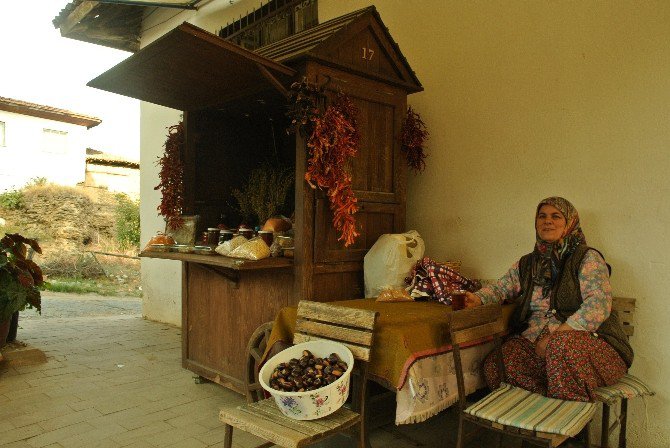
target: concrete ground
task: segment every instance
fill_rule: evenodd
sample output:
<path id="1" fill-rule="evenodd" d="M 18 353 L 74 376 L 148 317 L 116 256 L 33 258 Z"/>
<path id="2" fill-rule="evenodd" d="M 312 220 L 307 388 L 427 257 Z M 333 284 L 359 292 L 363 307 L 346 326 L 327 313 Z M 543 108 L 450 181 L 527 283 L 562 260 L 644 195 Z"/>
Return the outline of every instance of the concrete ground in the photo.
<path id="1" fill-rule="evenodd" d="M 224 430 L 218 418 L 219 408 L 244 403 L 243 397 L 213 383 L 195 384 L 192 372 L 181 368 L 180 328 L 141 319 L 141 299 L 79 296 L 45 293 L 43 297 L 44 310 L 41 317 L 29 310 L 21 314 L 18 339 L 42 350 L 47 356 L 47 363 L 14 368 L 0 367 L 0 447 L 16 448 L 133 447 L 223 447 Z M 371 431 L 371 446 L 388 448 L 455 446 L 455 412 L 448 410 L 422 424 L 397 426 L 388 423 Z M 233 447 L 245 448 L 255 446 L 260 440 L 242 431 L 234 431 Z M 354 446 L 348 438 L 336 437 L 316 446 L 322 448 Z M 485 438 L 481 446 L 489 446 Z"/>

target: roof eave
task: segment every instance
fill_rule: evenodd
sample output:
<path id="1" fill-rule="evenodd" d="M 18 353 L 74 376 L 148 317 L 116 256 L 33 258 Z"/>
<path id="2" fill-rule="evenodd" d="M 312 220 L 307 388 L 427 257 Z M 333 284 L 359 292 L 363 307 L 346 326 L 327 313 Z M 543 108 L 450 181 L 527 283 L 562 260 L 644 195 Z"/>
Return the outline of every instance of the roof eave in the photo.
<path id="1" fill-rule="evenodd" d="M 139 51 L 141 27 L 144 11 L 148 6 L 136 6 L 125 4 L 115 4 L 98 1 L 86 1 L 80 2 L 72 1 L 53 20 L 54 27 L 60 30 L 61 36 L 72 39 L 131 52 Z"/>
<path id="2" fill-rule="evenodd" d="M 98 118 L 85 116 L 78 114 L 70 113 L 66 111 L 56 111 L 44 110 L 29 106 L 8 104 L 0 102 L 0 110 L 12 113 L 31 116 L 56 121 L 83 126 L 89 129 L 101 124 L 102 120 Z"/>

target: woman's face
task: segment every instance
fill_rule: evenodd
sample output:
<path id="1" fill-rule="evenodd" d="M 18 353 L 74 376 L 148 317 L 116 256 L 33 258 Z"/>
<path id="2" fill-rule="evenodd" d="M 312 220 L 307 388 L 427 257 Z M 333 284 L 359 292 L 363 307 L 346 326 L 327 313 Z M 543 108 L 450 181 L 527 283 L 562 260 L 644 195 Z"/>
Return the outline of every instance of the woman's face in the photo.
<path id="1" fill-rule="evenodd" d="M 564 236 L 567 224 L 564 216 L 558 209 L 553 206 L 545 203 L 540 209 L 536 217 L 536 232 L 542 240 L 548 243 L 552 243 L 557 241 Z"/>

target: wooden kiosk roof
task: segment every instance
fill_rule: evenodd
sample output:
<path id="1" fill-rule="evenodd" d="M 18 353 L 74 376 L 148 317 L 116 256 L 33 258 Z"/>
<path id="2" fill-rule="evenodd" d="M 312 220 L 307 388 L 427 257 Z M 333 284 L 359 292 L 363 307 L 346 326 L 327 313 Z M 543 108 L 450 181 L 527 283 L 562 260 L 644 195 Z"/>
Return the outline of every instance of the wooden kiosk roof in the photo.
<path id="1" fill-rule="evenodd" d="M 340 50 L 348 45 L 356 45 L 356 51 L 360 50 L 359 46 L 366 44 L 373 39 L 383 50 L 383 55 L 377 55 L 376 61 L 380 60 L 387 63 L 395 76 L 386 76 L 383 80 L 393 83 L 400 84 L 410 92 L 422 91 L 423 87 L 389 31 L 383 23 L 379 14 L 374 6 L 370 6 L 333 19 L 302 32 L 255 50 L 258 54 L 281 63 L 306 58 L 318 59 L 323 62 L 343 65 L 343 58 L 339 57 Z M 361 71 L 353 65 L 344 63 L 355 70 Z"/>
<path id="2" fill-rule="evenodd" d="M 411 94 L 424 89 L 373 6 L 331 20 L 310 29 L 264 47 L 252 52 L 189 23 L 183 23 L 114 67 L 89 82 L 89 86 L 184 111 L 193 111 L 222 105 L 232 100 L 271 90 L 286 95 L 288 86 L 298 72 L 284 63 L 292 64 L 302 59 L 316 59 L 323 63 L 345 67 L 353 72 L 399 86 Z M 360 57 L 360 49 L 371 46 L 379 48 L 379 53 L 368 60 Z"/>
<path id="3" fill-rule="evenodd" d="M 293 69 L 258 55 L 189 23 L 183 23 L 163 36 L 101 75 L 91 81 L 86 85 L 184 111 L 198 110 L 218 105 L 238 97 L 246 96 L 262 90 L 273 89 L 282 89 L 286 79 L 297 73 Z"/>

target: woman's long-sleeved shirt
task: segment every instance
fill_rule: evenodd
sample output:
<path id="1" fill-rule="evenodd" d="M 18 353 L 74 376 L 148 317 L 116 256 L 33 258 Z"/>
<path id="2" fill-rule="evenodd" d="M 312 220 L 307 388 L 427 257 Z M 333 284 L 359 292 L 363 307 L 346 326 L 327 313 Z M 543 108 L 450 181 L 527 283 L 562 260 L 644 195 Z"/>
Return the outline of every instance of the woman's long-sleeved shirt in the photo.
<path id="1" fill-rule="evenodd" d="M 597 251 L 588 250 L 583 258 L 578 277 L 583 303 L 579 309 L 567 319 L 566 323 L 576 330 L 595 332 L 598 328 L 610 315 L 612 303 L 612 297 L 607 266 L 604 260 Z M 562 323 L 550 311 L 550 294 L 543 297 L 541 286 L 533 286 L 530 306 L 531 314 L 528 321 L 529 326 L 521 335 L 534 343 L 547 325 L 551 333 Z M 516 298 L 521 294 L 521 287 L 519 277 L 519 265 L 518 261 L 496 282 L 483 288 L 474 293 L 481 298 L 483 304 L 499 302 Z"/>

